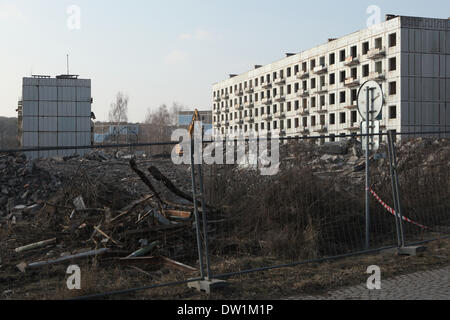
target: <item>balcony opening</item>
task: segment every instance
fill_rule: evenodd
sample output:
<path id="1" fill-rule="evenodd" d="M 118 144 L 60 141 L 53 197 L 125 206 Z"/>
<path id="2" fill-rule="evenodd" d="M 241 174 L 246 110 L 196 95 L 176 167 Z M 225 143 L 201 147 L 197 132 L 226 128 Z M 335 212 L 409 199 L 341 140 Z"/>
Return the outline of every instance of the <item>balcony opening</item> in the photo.
<path id="1" fill-rule="evenodd" d="M 382 49 L 382 38 L 380 37 L 376 39 L 375 40 L 375 48 L 378 49 Z"/>
<path id="2" fill-rule="evenodd" d="M 352 89 L 351 92 L 351 100 L 352 104 L 355 103 L 356 105 L 358 90 L 356 89 Z"/>
<path id="3" fill-rule="evenodd" d="M 316 66 L 316 60 L 314 59 L 310 61 L 310 70 L 313 70 Z"/>
<path id="4" fill-rule="evenodd" d="M 326 86 L 325 85 L 325 76 L 321 76 L 320 79 L 320 87 Z"/>
<path id="5" fill-rule="evenodd" d="M 294 121 L 295 128 L 298 128 L 299 126 L 299 118 L 295 118 Z"/>
<path id="6" fill-rule="evenodd" d="M 335 53 L 331 53 L 329 56 L 329 63 L 330 65 L 334 65 L 335 63 Z"/>
<path id="7" fill-rule="evenodd" d="M 303 99 L 302 104 L 303 108 L 306 109 L 307 109 L 308 106 L 307 99 Z"/>
<path id="8" fill-rule="evenodd" d="M 307 88 L 307 82 L 305 79 L 302 84 L 303 91 L 304 89 L 306 92 Z"/>
<path id="9" fill-rule="evenodd" d="M 395 82 L 390 82 L 389 85 L 389 95 L 394 95 L 398 92 L 396 92 L 397 85 L 396 87 L 396 82 L 394 81 Z"/>
<path id="10" fill-rule="evenodd" d="M 292 127 L 292 123 L 291 119 L 288 119 L 287 122 L 287 129 L 291 129 Z"/>
<path id="11" fill-rule="evenodd" d="M 357 46 L 353 46 L 353 48 L 352 46 L 350 50 L 351 52 L 351 56 L 354 58 L 358 57 L 357 56 Z"/>
<path id="12" fill-rule="evenodd" d="M 389 47 L 395 47 L 396 45 L 397 40 L 396 33 L 393 33 L 389 35 Z"/>
<path id="13" fill-rule="evenodd" d="M 345 112 L 341 112 L 340 115 L 340 124 L 345 124 L 346 122 L 346 114 Z"/>
<path id="14" fill-rule="evenodd" d="M 295 83 L 294 88 L 295 93 L 297 93 L 299 90 L 299 83 L 297 83 L 299 82 Z"/>
<path id="15" fill-rule="evenodd" d="M 390 58 L 389 61 L 389 71 L 394 71 L 398 68 L 395 67 L 397 66 L 396 61 L 396 57 L 392 57 L 394 58 Z"/>
<path id="16" fill-rule="evenodd" d="M 311 89 L 315 89 L 316 87 L 316 80 L 317 79 L 313 78 L 311 80 Z"/>
<path id="17" fill-rule="evenodd" d="M 325 66 L 325 56 L 321 56 L 323 57 L 320 57 L 319 62 L 320 66 Z"/>
<path id="18" fill-rule="evenodd" d="M 389 109 L 389 117 L 390 121 L 392 119 L 396 119 L 397 117 L 397 107 L 395 106 L 390 106 Z"/>
<path id="19" fill-rule="evenodd" d="M 324 126 L 325 126 L 326 122 L 325 117 L 325 115 L 321 115 L 320 118 L 320 124 Z"/>
<path id="20" fill-rule="evenodd" d="M 292 92 L 292 87 L 293 86 L 289 85 L 287 87 L 287 94 L 291 94 Z"/>
<path id="21" fill-rule="evenodd" d="M 312 97 L 311 100 L 311 108 L 315 108 L 316 106 L 316 97 Z"/>
<path id="22" fill-rule="evenodd" d="M 331 105 L 335 105 L 335 93 L 333 93 L 329 95 L 329 104 Z"/>
<path id="23" fill-rule="evenodd" d="M 287 102 L 287 112 L 290 112 L 292 109 L 292 103 L 291 102 Z"/>
<path id="24" fill-rule="evenodd" d="M 351 77 L 355 80 L 358 78 L 357 73 L 357 68 L 352 68 L 351 71 Z"/>
<path id="25" fill-rule="evenodd" d="M 342 50 L 341 50 L 339 54 L 340 54 L 340 62 L 341 62 L 345 61 L 346 57 L 346 50 L 344 49 Z"/>
<path id="26" fill-rule="evenodd" d="M 365 55 L 368 53 L 369 49 L 369 42 L 364 42 L 362 45 L 362 54 Z"/>
<path id="27" fill-rule="evenodd" d="M 311 124 L 312 126 L 316 126 L 316 118 L 317 117 L 313 116 L 311 118 Z"/>
<path id="28" fill-rule="evenodd" d="M 336 124 L 335 113 L 331 113 L 329 116 L 329 123 L 330 125 L 334 125 Z"/>
<path id="29" fill-rule="evenodd" d="M 356 123 L 358 119 L 357 118 L 357 111 L 352 111 L 351 114 L 351 118 L 352 124 L 355 124 Z"/>
<path id="30" fill-rule="evenodd" d="M 365 64 L 367 65 L 363 65 L 362 70 L 362 76 L 364 77 L 368 77 L 369 75 L 369 64 Z"/>
<path id="31" fill-rule="evenodd" d="M 377 63 L 376 61 L 375 68 L 375 72 L 379 73 L 380 75 L 382 72 L 382 61 L 378 61 Z"/>
<path id="32" fill-rule="evenodd" d="M 302 70 L 303 72 L 307 72 L 307 62 L 303 62 L 302 65 Z"/>
<path id="33" fill-rule="evenodd" d="M 291 77 L 292 73 L 291 75 L 291 69 L 289 66 L 289 69 L 288 67 L 286 71 L 287 77 Z"/>
<path id="34" fill-rule="evenodd" d="M 308 125 L 308 118 L 307 117 L 303 117 L 302 121 L 303 127 L 307 127 Z"/>
<path id="35" fill-rule="evenodd" d="M 329 75 L 329 83 L 330 85 L 334 85 L 335 83 L 335 73 L 333 73 Z"/>
<path id="36" fill-rule="evenodd" d="M 344 70 L 345 71 L 341 71 L 340 74 L 340 82 L 343 83 L 345 82 L 346 76 L 346 71 Z"/>
<path id="37" fill-rule="evenodd" d="M 299 71 L 299 65 L 295 65 L 294 68 L 294 74 L 297 74 Z"/>
<path id="38" fill-rule="evenodd" d="M 345 103 L 346 101 L 346 93 L 345 91 L 341 91 L 340 94 L 340 103 Z"/>

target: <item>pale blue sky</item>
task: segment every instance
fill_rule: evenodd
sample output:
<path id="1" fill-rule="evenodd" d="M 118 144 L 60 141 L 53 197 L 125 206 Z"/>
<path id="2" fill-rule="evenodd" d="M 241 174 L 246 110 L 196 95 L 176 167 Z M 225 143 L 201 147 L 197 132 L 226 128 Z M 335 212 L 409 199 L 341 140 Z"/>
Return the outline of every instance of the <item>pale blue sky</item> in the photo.
<path id="1" fill-rule="evenodd" d="M 184 0 L 174 1 L 131 0 L 127 1 L 107 0 L 0 0 L 0 116 L 14 116 L 18 98 L 21 94 L 21 78 L 32 74 L 44 74 L 53 76 L 66 72 L 66 53 L 70 54 L 70 72 L 92 80 L 93 110 L 99 120 L 106 120 L 110 105 L 119 89 L 130 96 L 129 115 L 131 121 L 143 121 L 147 108 L 156 108 L 163 103 L 179 102 L 191 108 L 208 109 L 211 104 L 211 85 L 215 82 L 225 79 L 229 73 L 240 73 L 251 69 L 256 64 L 265 64 L 281 59 L 286 52 L 298 52 L 326 42 L 328 38 L 342 36 L 366 27 L 368 5 L 376 5 L 380 7 L 383 18 L 385 13 L 442 18 L 450 17 L 450 1 L 375 1 L 347 0 L 343 1 L 247 0 Z M 81 30 L 70 30 L 67 26 L 68 15 L 66 11 L 70 5 L 77 5 L 81 10 Z"/>

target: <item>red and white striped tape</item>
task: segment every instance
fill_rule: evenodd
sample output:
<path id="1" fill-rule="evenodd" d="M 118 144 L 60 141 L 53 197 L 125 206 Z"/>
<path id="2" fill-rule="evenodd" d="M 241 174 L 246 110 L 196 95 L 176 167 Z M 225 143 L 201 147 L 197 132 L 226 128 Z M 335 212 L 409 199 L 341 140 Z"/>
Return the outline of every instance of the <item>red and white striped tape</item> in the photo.
<path id="1" fill-rule="evenodd" d="M 369 189 L 369 190 L 371 193 L 384 208 L 390 213 L 395 216 L 399 217 L 401 216 L 397 214 L 394 209 L 389 206 L 370 188 Z M 429 228 L 418 223 L 404 216 L 403 215 L 402 219 L 407 222 L 415 225 L 423 229 L 429 229 Z"/>

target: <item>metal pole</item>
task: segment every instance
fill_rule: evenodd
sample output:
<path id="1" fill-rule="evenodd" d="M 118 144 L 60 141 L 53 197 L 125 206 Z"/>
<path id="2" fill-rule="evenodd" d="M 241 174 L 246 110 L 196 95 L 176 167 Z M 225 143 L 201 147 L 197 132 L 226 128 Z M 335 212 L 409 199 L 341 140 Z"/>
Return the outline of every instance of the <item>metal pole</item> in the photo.
<path id="1" fill-rule="evenodd" d="M 388 130 L 388 151 L 390 168 L 391 178 L 392 190 L 393 194 L 394 208 L 396 213 L 398 212 L 396 192 L 395 185 L 394 162 L 393 157 L 393 134 L 392 130 Z M 395 219 L 397 235 L 398 247 L 401 247 L 402 245 L 400 230 L 399 223 L 397 215 L 396 214 Z"/>
<path id="2" fill-rule="evenodd" d="M 191 140 L 191 177 L 193 192 L 193 199 L 194 209 L 196 228 L 197 243 L 200 269 L 200 274 L 203 281 L 204 278 L 203 255 L 201 239 L 200 228 L 200 223 L 198 209 L 196 193 L 195 165 L 194 154 L 195 150 L 194 145 L 194 138 L 192 135 Z"/>
<path id="3" fill-rule="evenodd" d="M 202 214 L 203 222 L 204 245 L 204 247 L 206 260 L 207 280 L 211 280 L 212 278 L 212 274 L 210 266 L 209 247 L 207 224 L 208 223 L 207 218 L 207 209 L 205 203 L 204 188 L 203 179 L 202 166 L 200 163 L 198 166 L 199 179 L 199 183 L 201 195 Z"/>
<path id="4" fill-rule="evenodd" d="M 370 115 L 370 108 L 369 104 L 370 98 L 370 93 L 371 91 L 368 87 L 366 90 L 366 135 L 367 133 L 366 140 L 366 150 L 365 154 L 366 158 L 366 172 L 365 170 L 366 186 L 365 202 L 366 210 L 366 237 L 365 241 L 366 249 L 367 251 L 370 247 L 370 197 L 370 192 L 369 194 L 370 186 L 369 167 L 370 163 L 369 156 L 369 146 L 370 148 L 369 139 L 369 127 L 370 123 L 369 119 Z"/>
<path id="5" fill-rule="evenodd" d="M 400 201 L 399 189 L 398 176 L 397 165 L 398 167 L 397 160 L 397 159 L 395 147 L 395 142 L 396 136 L 393 131 L 392 134 L 392 152 L 394 168 L 395 188 L 396 199 L 398 212 L 396 212 L 398 216 L 400 228 L 401 244 L 402 247 L 406 246 L 405 245 L 404 234 L 403 223 L 403 219 Z"/>

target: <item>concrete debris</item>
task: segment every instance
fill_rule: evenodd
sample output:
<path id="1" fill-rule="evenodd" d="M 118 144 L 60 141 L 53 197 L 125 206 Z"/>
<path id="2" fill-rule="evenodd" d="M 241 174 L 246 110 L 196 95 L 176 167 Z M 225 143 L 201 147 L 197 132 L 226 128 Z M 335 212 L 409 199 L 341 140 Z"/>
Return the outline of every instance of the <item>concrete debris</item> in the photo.
<path id="1" fill-rule="evenodd" d="M 168 265 L 167 261 L 182 261 L 175 263 L 182 266 L 195 260 L 197 251 L 194 225 L 190 171 L 188 166 L 175 166 L 170 159 L 139 159 L 122 154 L 111 155 L 96 151 L 80 157 L 39 159 L 27 162 L 23 155 L 0 157 L 0 230 L 0 249 L 3 265 L 21 272 L 84 258 L 104 260 L 112 256 L 125 257 L 157 256 L 168 260 L 159 266 Z M 2 238 L 9 234 L 15 234 L 12 238 Z M 145 174 L 143 169 L 148 169 L 151 174 Z M 145 241 L 139 241 L 145 235 Z"/>

